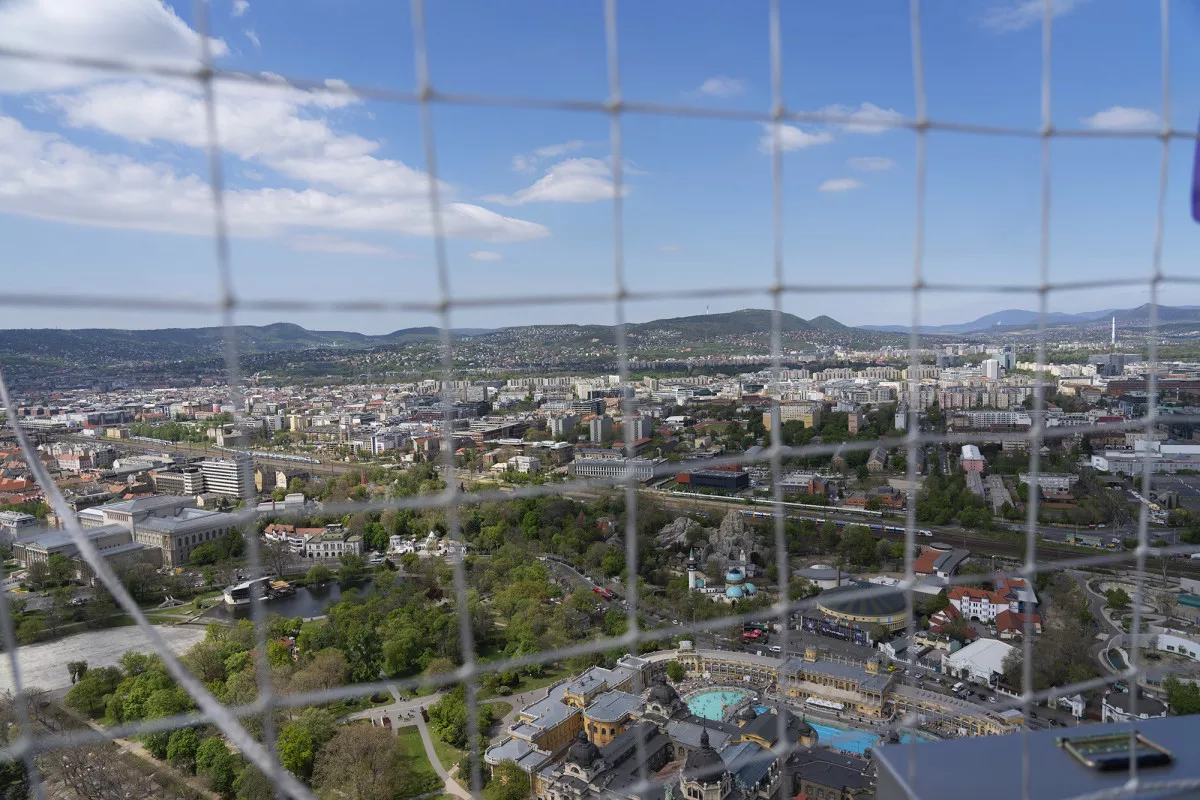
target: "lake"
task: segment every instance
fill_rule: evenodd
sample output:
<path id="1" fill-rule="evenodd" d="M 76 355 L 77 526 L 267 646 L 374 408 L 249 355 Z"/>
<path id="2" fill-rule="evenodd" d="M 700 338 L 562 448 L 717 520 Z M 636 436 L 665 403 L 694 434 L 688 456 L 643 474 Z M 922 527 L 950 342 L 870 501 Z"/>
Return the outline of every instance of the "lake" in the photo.
<path id="1" fill-rule="evenodd" d="M 343 585 L 336 581 L 331 581 L 322 585 L 297 587 L 294 595 L 267 601 L 264 607 L 268 613 L 281 615 L 288 618 L 301 617 L 306 618 L 323 615 L 328 604 L 340 602 L 343 596 L 357 590 L 365 590 L 374 579 Z M 208 612 L 208 617 L 228 619 L 252 619 L 251 605 L 231 607 L 222 604 Z"/>

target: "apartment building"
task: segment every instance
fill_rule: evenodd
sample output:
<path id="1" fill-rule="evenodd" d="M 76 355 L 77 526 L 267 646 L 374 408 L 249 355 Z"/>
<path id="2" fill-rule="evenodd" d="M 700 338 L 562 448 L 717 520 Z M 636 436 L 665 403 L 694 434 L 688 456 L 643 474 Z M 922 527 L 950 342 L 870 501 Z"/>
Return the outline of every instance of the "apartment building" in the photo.
<path id="1" fill-rule="evenodd" d="M 199 463 L 205 482 L 205 491 L 234 499 L 248 499 L 256 495 L 252 462 L 248 457 L 234 459 L 207 459 Z"/>

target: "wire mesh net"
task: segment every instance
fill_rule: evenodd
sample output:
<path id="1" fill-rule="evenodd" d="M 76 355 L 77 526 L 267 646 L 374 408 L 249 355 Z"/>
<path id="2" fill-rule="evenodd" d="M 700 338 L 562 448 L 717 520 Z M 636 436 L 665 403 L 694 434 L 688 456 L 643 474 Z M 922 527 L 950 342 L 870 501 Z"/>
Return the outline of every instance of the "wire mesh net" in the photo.
<path id="1" fill-rule="evenodd" d="M 195 700 L 197 712 L 105 728 L 35 734 L 21 672 L 10 600 L 0 594 L 0 633 L 10 662 L 22 734 L 2 755 L 25 760 L 36 797 L 45 796 L 35 759 L 77 745 L 210 722 L 270 779 L 282 797 L 310 798 L 314 793 L 281 765 L 274 751 L 273 710 L 366 696 L 388 690 L 465 686 L 470 743 L 479 742 L 478 681 L 487 674 L 624 648 L 636 654 L 640 645 L 757 621 L 777 621 L 780 649 L 787 654 L 794 616 L 817 606 L 816 598 L 791 599 L 789 557 L 785 526 L 789 513 L 779 482 L 785 458 L 823 456 L 885 446 L 905 449 L 907 486 L 915 487 L 925 446 L 983 442 L 987 434 L 947 434 L 921 429 L 921 300 L 929 293 L 1028 293 L 1038 297 L 1037 385 L 1043 384 L 1048 303 L 1054 292 L 1147 285 L 1150 291 L 1149 362 L 1146 414 L 1137 419 L 1058 430 L 1044 426 L 1044 393 L 1036 390 L 1029 441 L 1031 485 L 1038 486 L 1041 445 L 1058 438 L 1118 431 L 1154 432 L 1159 419 L 1156 394 L 1159 290 L 1165 285 L 1200 282 L 1196 276 L 1164 274 L 1161 263 L 1170 142 L 1197 138 L 1194 133 L 1173 128 L 1171 114 L 1168 1 L 1161 0 L 1163 121 L 1160 129 L 1102 130 L 1057 128 L 1051 113 L 1053 3 L 1045 1 L 1042 29 L 1041 122 L 1035 130 L 979 124 L 932 117 L 926 96 L 920 2 L 909 3 L 915 117 L 880 120 L 880 126 L 909 130 L 915 139 L 914 243 L 910 280 L 884 284 L 857 281 L 789 283 L 785 266 L 782 126 L 787 123 L 847 124 L 856 120 L 842 113 L 793 111 L 784 103 L 781 2 L 767 3 L 771 106 L 759 112 L 627 101 L 623 96 L 616 0 L 599 3 L 606 43 L 608 94 L 605 100 L 561 99 L 439 92 L 427 50 L 425 3 L 411 2 L 416 84 L 411 90 L 240 73 L 219 69 L 214 63 L 208 32 L 207 3 L 199 0 L 194 7 L 204 58 L 194 68 L 0 48 L 0 58 L 195 81 L 203 93 L 218 293 L 215 301 L 34 293 L 6 290 L 0 297 L 5 305 L 212 312 L 222 315 L 229 400 L 238 415 L 246 411 L 234 314 L 255 311 L 347 311 L 437 314 L 439 319 L 444 419 L 441 467 L 445 488 L 441 494 L 328 505 L 326 513 L 433 508 L 444 512 L 451 541 L 462 542 L 461 511 L 476 505 L 560 493 L 564 485 L 529 486 L 510 491 L 463 491 L 455 477 L 452 381 L 470 376 L 455 369 L 452 331 L 455 311 L 493 307 L 604 303 L 612 305 L 621 385 L 630 380 L 630 350 L 625 331 L 629 303 L 679 298 L 763 297 L 771 303 L 771 374 L 776 387 L 784 368 L 781 316 L 785 296 L 882 292 L 911 302 L 906 428 L 903 436 L 879 441 L 787 446 L 776 423 L 762 452 L 669 465 L 672 474 L 690 467 L 756 463 L 769 467 L 773 488 L 770 500 L 779 599 L 769 610 L 647 631 L 639 625 L 639 580 L 629 580 L 625 632 L 558 649 L 485 662 L 477 660 L 469 609 L 465 558 L 452 567 L 463 664 L 441 675 L 362 682 L 315 692 L 274 693 L 267 659 L 258 660 L 258 695 L 251 704 L 232 708 L 218 701 L 172 651 L 82 529 L 21 426 L 6 382 L 0 380 L 5 410 L 41 489 L 89 566 L 144 633 L 173 679 Z M 223 86 L 239 83 L 335 93 L 413 106 L 419 110 L 438 295 L 425 301 L 372 298 L 350 301 L 240 297 L 234 290 L 216 100 Z M 612 182 L 612 285 L 608 291 L 456 297 L 452 291 L 438 176 L 438 154 L 433 109 L 437 105 L 579 112 L 607 118 Z M 772 269 L 769 285 L 734 285 L 664 291 L 640 289 L 623 261 L 623 120 L 629 115 L 724 119 L 764 123 L 770 130 Z M 930 133 L 1032 139 L 1040 146 L 1040 248 L 1036 283 L 930 282 L 925 275 L 926 177 Z M 1161 142 L 1156 218 L 1144 277 L 1054 282 L 1051 266 L 1051 156 L 1055 139 L 1089 137 L 1155 139 Z M 1132 636 L 1127 669 L 1112 675 L 1035 691 L 1032 620 L 1026 615 L 1021 693 L 986 716 L 1014 707 L 1028 714 L 1035 703 L 1170 671 L 1147 668 L 1140 637 Z M 1127 563 L 1128 554 L 1103 553 L 1048 559 L 1038 546 L 1038 492 L 1031 491 L 1018 569 L 952 578 L 951 585 L 970 586 L 1012 576 L 1032 581 L 1043 572 Z M 638 576 L 638 477 L 630 470 L 620 477 L 572 480 L 570 490 L 621 488 L 627 513 L 623 539 L 628 575 Z M 1188 546 L 1151 547 L 1146 506 L 1138 517 L 1132 631 L 1141 630 L 1148 558 L 1189 551 Z M 915 493 L 910 487 L 903 533 L 904 577 L 899 586 L 907 598 L 908 638 L 916 633 L 913 614 L 919 529 Z M 251 506 L 239 518 L 247 533 L 251 580 L 265 574 Z M 910 711 L 896 714 L 886 725 L 898 732 L 912 732 L 929 719 Z M 267 651 L 267 624 L 261 602 L 252 604 L 258 652 Z M 779 713 L 778 746 L 765 756 L 773 760 L 787 752 L 786 714 Z M 478 756 L 464 781 L 477 796 L 484 781 Z M 1116 794 L 1132 795 L 1146 785 L 1132 762 L 1127 786 Z M 908 786 L 917 787 L 916 737 L 911 737 Z M 637 738 L 641 782 L 649 781 L 643 738 Z M 1149 449 L 1141 472 L 1145 493 L 1154 482 Z M 1022 761 L 1023 796 L 1031 796 L 1028 748 Z M 846 594 L 868 598 L 889 590 L 871 586 Z M 261 734 L 252 736 L 243 722 L 251 717 L 263 720 Z M 622 415 L 632 417 L 635 400 L 622 392 Z M 632 450 L 635 429 L 625 425 L 625 445 Z M 785 690 L 773 700 L 784 711 Z M 1200 779 L 1175 788 L 1196 789 Z M 780 398 L 771 399 L 776 421 Z"/>

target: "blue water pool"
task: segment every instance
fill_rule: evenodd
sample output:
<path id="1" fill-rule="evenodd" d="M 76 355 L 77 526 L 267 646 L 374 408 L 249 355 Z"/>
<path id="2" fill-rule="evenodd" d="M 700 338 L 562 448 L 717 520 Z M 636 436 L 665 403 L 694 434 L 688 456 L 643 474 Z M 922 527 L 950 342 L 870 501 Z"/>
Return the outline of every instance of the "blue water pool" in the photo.
<path id="1" fill-rule="evenodd" d="M 864 754 L 867 749 L 876 747 L 880 741 L 880 737 L 876 734 L 870 732 L 823 723 L 817 722 L 808 717 L 807 722 L 817 731 L 820 744 L 836 749 L 857 754 Z M 901 735 L 901 742 L 909 742 L 912 737 L 912 733 L 905 733 Z M 917 741 L 925 741 L 919 736 Z"/>
<path id="2" fill-rule="evenodd" d="M 715 689 L 700 692 L 688 699 L 687 704 L 691 712 L 697 716 L 712 720 L 721 720 L 723 707 L 735 704 L 746 697 L 748 693 L 743 691 Z"/>

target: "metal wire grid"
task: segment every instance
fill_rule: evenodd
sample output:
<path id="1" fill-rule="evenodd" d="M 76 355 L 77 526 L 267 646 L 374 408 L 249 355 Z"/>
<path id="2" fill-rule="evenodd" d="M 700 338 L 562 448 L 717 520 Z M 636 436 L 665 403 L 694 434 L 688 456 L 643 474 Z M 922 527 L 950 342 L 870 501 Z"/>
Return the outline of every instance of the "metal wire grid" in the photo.
<path id="1" fill-rule="evenodd" d="M 905 435 L 881 444 L 906 447 L 909 485 L 914 485 L 923 445 L 984 440 L 985 435 L 948 436 L 919 430 L 920 301 L 925 292 L 1035 293 L 1039 301 L 1036 384 L 1043 384 L 1047 298 L 1055 291 L 1146 285 L 1140 278 L 1052 283 L 1050 274 L 1051 140 L 1059 137 L 1156 138 L 1163 144 L 1151 264 L 1148 410 L 1144 419 L 1056 431 L 1043 426 L 1044 397 L 1036 391 L 1034 425 L 1029 434 L 1033 482 L 1040 474 L 1039 446 L 1048 439 L 1135 428 L 1153 432 L 1157 419 L 1157 294 L 1159 285 L 1200 283 L 1197 276 L 1163 274 L 1161 259 L 1170 141 L 1196 138 L 1196 133 L 1171 128 L 1168 0 L 1160 0 L 1164 113 L 1161 131 L 1055 129 L 1051 114 L 1052 0 L 1044 0 L 1042 54 L 1041 125 L 1035 131 L 929 118 L 926 98 L 919 0 L 910 0 L 910 31 L 916 117 L 881 124 L 913 130 L 916 141 L 915 225 L 911 283 L 787 284 L 783 256 L 783 165 L 780 128 L 785 122 L 846 123 L 850 116 L 787 110 L 782 96 L 782 44 L 779 0 L 768 2 L 771 108 L 764 113 L 624 101 L 622 94 L 616 0 L 602 0 L 610 94 L 605 101 L 554 100 L 444 93 L 435 90 L 429 71 L 423 0 L 412 0 L 413 43 L 417 81 L 413 91 L 229 72 L 213 66 L 206 1 L 194 3 L 203 59 L 197 68 L 18 50 L 0 45 L 0 57 L 144 75 L 191 78 L 203 87 L 219 298 L 214 302 L 138 297 L 116 298 L 3 291 L 0 304 L 219 312 L 226 332 L 225 354 L 230 400 L 239 416 L 244 408 L 233 319 L 236 310 L 307 311 L 436 312 L 440 317 L 443 379 L 454 379 L 451 314 L 454 309 L 612 301 L 615 312 L 619 374 L 626 383 L 630 373 L 625 331 L 626 303 L 662 299 L 765 296 L 771 300 L 771 368 L 775 385 L 782 371 L 782 298 L 789 294 L 884 292 L 909 295 L 912 306 L 909 348 L 908 423 Z M 275 299 L 237 297 L 233 290 L 215 99 L 220 81 L 254 82 L 284 88 L 350 93 L 357 97 L 417 105 L 420 112 L 439 296 L 430 301 Z M 439 194 L 432 110 L 434 103 L 602 113 L 609 118 L 613 192 L 613 291 L 457 299 L 451 293 Z M 772 206 L 772 281 L 767 287 L 742 285 L 675 291 L 639 291 L 629 286 L 623 262 L 622 116 L 630 113 L 766 122 L 771 132 Z M 777 479 L 771 500 L 780 599 L 770 610 L 668 629 L 638 630 L 638 581 L 629 581 L 627 633 L 484 665 L 476 662 L 467 606 L 465 565 L 460 559 L 453 571 L 464 663 L 457 671 L 439 676 L 357 684 L 314 693 L 280 696 L 273 694 L 265 659 L 259 659 L 259 695 L 253 703 L 232 709 L 217 702 L 173 655 L 83 532 L 19 425 L 7 385 L 0 374 L 0 395 L 33 474 L 81 552 L 122 608 L 135 619 L 177 682 L 195 698 L 199 712 L 93 731 L 36 736 L 31 731 L 8 598 L 0 594 L 0 630 L 12 669 L 23 735 L 0 755 L 25 760 L 36 798 L 44 796 L 35 761 L 38 754 L 86 742 L 173 729 L 202 722 L 214 723 L 287 797 L 310 798 L 313 794 L 281 766 L 273 753 L 272 710 L 368 695 L 386 689 L 466 685 L 471 746 L 478 740 L 477 680 L 481 675 L 624 647 L 757 620 L 779 621 L 782 651 L 787 652 L 789 615 L 816 606 L 813 599 L 789 602 L 785 509 Z M 1039 139 L 1041 148 L 1041 194 L 1040 281 L 1036 284 L 930 283 L 923 278 L 927 138 L 929 131 Z M 564 486 L 527 487 L 513 492 L 458 492 L 447 391 L 442 462 L 446 489 L 440 495 L 328 507 L 330 512 L 432 507 L 445 511 L 451 539 L 461 542 L 460 508 L 478 503 L 563 492 Z M 1169 674 L 1172 669 L 1148 670 L 1141 663 L 1139 638 L 1135 636 L 1127 672 L 1034 692 L 1031 630 L 1026 621 L 1022 695 L 1014 705 L 1028 713 L 1034 703 L 1127 680 Z M 1119 563 L 1121 555 L 1099 554 L 1039 563 L 1037 556 L 1037 492 L 1028 503 L 1024 561 L 1017 574 L 1031 581 L 1041 572 Z M 772 425 L 769 446 L 757 457 L 734 456 L 704 464 L 767 462 L 776 480 L 785 457 L 822 455 L 877 447 L 881 441 L 790 447 L 783 445 L 779 425 Z M 637 575 L 637 483 L 631 472 L 621 479 L 575 481 L 567 489 L 623 486 L 627 509 L 625 543 L 628 574 Z M 1143 505 L 1138 522 L 1137 577 L 1133 630 L 1140 631 L 1146 557 L 1192 551 L 1190 547 L 1153 548 L 1148 545 L 1148 514 Z M 912 610 L 915 584 L 916 502 L 910 489 L 904 536 L 906 605 Z M 1128 796 L 1148 785 L 1133 765 L 1126 786 L 1104 797 Z M 265 746 L 256 741 L 237 719 L 262 714 Z M 261 603 L 252 606 L 258 648 L 265 652 L 266 626 Z M 258 537 L 249 535 L 251 577 L 262 574 Z M 906 781 L 910 792 L 919 793 L 915 737 Z M 974 585 L 1006 574 L 966 575 L 952 581 L 957 585 Z M 1023 796 L 1030 797 L 1028 739 L 1022 760 Z M 480 758 L 474 758 L 469 782 L 475 796 L 481 790 Z M 637 740 L 641 782 L 648 781 L 644 741 Z M 1153 470 L 1148 453 L 1143 463 L 1144 491 L 1149 491 Z M 771 759 L 786 752 L 783 714 L 779 715 L 779 747 Z M 1195 789 L 1200 781 L 1175 782 L 1163 790 Z M 911 729 L 920 722 L 911 715 L 896 722 L 897 729 Z M 856 589 L 855 596 L 882 595 L 884 588 Z M 621 411 L 632 413 L 632 399 L 625 394 Z M 254 513 L 246 510 L 239 521 L 249 527 Z M 625 426 L 626 445 L 631 444 L 633 426 Z M 911 613 L 907 634 L 915 633 Z"/>

